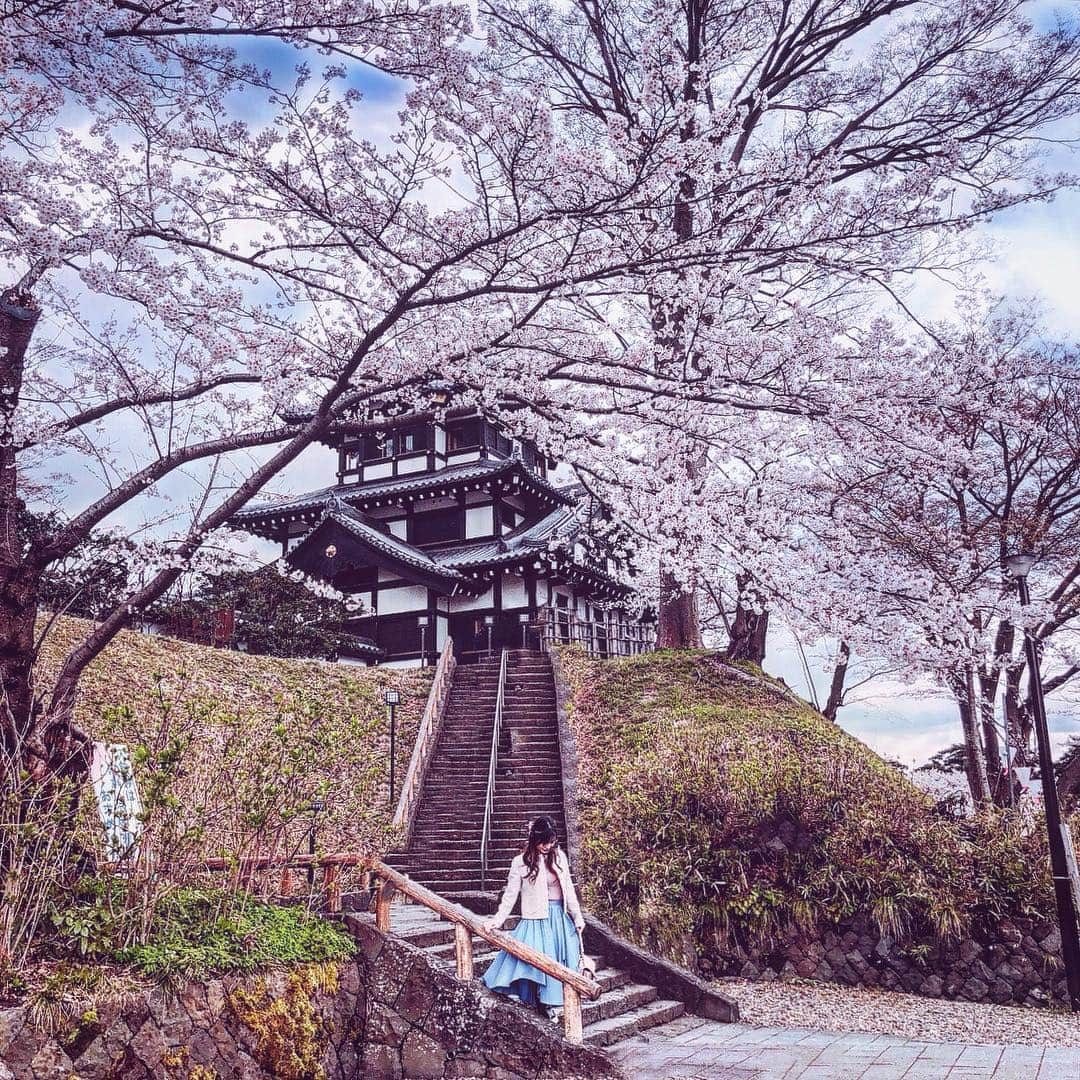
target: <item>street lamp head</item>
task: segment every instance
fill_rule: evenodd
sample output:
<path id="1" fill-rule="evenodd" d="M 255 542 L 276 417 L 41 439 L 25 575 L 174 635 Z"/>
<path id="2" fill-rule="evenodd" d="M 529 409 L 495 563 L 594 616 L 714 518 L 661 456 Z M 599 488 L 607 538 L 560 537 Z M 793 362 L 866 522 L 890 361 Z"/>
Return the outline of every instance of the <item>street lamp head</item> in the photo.
<path id="1" fill-rule="evenodd" d="M 384 699 L 386 706 L 393 706 L 399 704 L 400 700 L 400 693 L 395 689 L 389 689 L 385 691 Z"/>
<path id="2" fill-rule="evenodd" d="M 422 615 L 417 617 L 417 622 L 419 627 L 425 627 L 429 625 L 429 617 Z"/>
<path id="3" fill-rule="evenodd" d="M 494 615 L 485 615 L 483 618 L 483 622 L 486 627 L 490 627 L 494 626 L 495 620 Z"/>
<path id="4" fill-rule="evenodd" d="M 1004 564 L 1007 572 L 1016 579 L 1025 579 L 1036 561 L 1035 555 L 1028 552 L 1022 552 L 1005 557 Z"/>

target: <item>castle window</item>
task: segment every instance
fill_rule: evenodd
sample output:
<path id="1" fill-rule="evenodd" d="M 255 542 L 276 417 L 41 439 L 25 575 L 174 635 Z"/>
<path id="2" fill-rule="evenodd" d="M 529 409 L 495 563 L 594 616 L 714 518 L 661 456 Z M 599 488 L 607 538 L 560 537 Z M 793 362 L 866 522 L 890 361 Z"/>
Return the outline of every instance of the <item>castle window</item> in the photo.
<path id="1" fill-rule="evenodd" d="M 455 424 L 448 429 L 448 441 L 450 450 L 457 450 L 474 448 L 482 445 L 483 429 L 483 418 L 475 417 Z"/>

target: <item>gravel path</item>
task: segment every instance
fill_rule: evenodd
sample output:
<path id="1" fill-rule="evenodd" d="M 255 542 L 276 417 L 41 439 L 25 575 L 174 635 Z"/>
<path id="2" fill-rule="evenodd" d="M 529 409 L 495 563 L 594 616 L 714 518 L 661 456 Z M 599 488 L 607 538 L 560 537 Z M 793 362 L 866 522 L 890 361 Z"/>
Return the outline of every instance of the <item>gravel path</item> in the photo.
<path id="1" fill-rule="evenodd" d="M 901 1036 L 908 1039 L 990 1045 L 999 1044 L 1080 1047 L 1080 1016 L 1064 1012 L 936 999 L 888 991 L 811 982 L 755 982 L 739 979 L 719 980 L 717 988 L 738 1000 L 741 1023 L 764 1027 L 788 1027 Z"/>

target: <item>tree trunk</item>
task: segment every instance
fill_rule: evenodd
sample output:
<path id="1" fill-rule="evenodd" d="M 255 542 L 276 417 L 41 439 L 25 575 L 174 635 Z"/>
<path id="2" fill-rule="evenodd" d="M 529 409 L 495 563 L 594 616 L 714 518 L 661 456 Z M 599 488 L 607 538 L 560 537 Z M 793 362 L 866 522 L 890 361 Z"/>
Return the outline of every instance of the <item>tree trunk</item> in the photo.
<path id="1" fill-rule="evenodd" d="M 29 292 L 17 286 L 0 293 L 0 693 L 0 723 L 4 756 L 0 770 L 9 772 L 5 782 L 18 784 L 27 798 L 50 798 L 67 778 L 73 781 L 75 792 L 90 767 L 90 742 L 67 715 L 43 716 L 34 685 L 35 637 L 41 567 L 24 553 L 19 522 L 24 505 L 19 495 L 14 426 L 22 384 L 26 352 L 40 313 Z M 25 790 L 23 777 L 30 780 L 30 791 Z"/>
<path id="2" fill-rule="evenodd" d="M 979 729 L 978 707 L 974 690 L 974 674 L 969 666 L 965 671 L 950 680 L 959 709 L 965 749 L 965 771 L 975 806 L 986 805 L 992 800 L 988 782 L 985 757 Z"/>
<path id="3" fill-rule="evenodd" d="M 738 598 L 731 626 L 729 643 L 726 652 L 727 658 L 733 660 L 748 660 L 762 667 L 765 658 L 769 612 L 760 601 L 760 597 L 753 588 L 749 576 L 740 576 L 738 580 Z M 744 598 L 750 601 L 759 600 L 758 604 L 744 603 Z M 757 612 L 754 607 L 761 607 Z"/>
<path id="4" fill-rule="evenodd" d="M 22 548 L 19 526 L 23 504 L 18 492 L 14 437 L 14 416 L 18 406 L 26 351 L 40 313 L 29 295 L 20 289 L 12 288 L 0 293 L 0 684 L 5 765 L 17 771 L 26 766 L 25 758 L 35 723 L 32 665 L 37 598 L 21 570 Z"/>
<path id="5" fill-rule="evenodd" d="M 822 714 L 828 719 L 835 722 L 837 718 L 838 711 L 843 702 L 843 693 L 850 656 L 850 649 L 845 641 L 840 641 L 838 660 L 833 672 L 827 701 Z"/>
<path id="6" fill-rule="evenodd" d="M 672 574 L 661 572 L 661 597 L 658 615 L 657 648 L 689 649 L 703 647 L 695 592 L 685 590 Z"/>

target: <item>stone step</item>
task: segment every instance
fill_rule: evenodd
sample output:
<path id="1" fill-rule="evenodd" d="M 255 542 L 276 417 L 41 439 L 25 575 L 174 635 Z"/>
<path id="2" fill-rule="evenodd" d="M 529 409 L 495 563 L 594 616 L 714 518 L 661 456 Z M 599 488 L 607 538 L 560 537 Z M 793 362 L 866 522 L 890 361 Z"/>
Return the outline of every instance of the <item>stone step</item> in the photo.
<path id="1" fill-rule="evenodd" d="M 623 1014 L 600 1020 L 589 1025 L 583 1033 L 583 1041 L 588 1044 L 602 1047 L 607 1046 L 678 1018 L 686 1012 L 683 1002 L 667 1000 L 657 1000 Z"/>
<path id="2" fill-rule="evenodd" d="M 626 1014 L 655 1002 L 659 996 L 656 987 L 647 984 L 629 983 L 608 994 L 603 994 L 597 1001 L 583 1001 L 582 1014 L 583 1025 L 595 1024 L 617 1016 Z"/>

